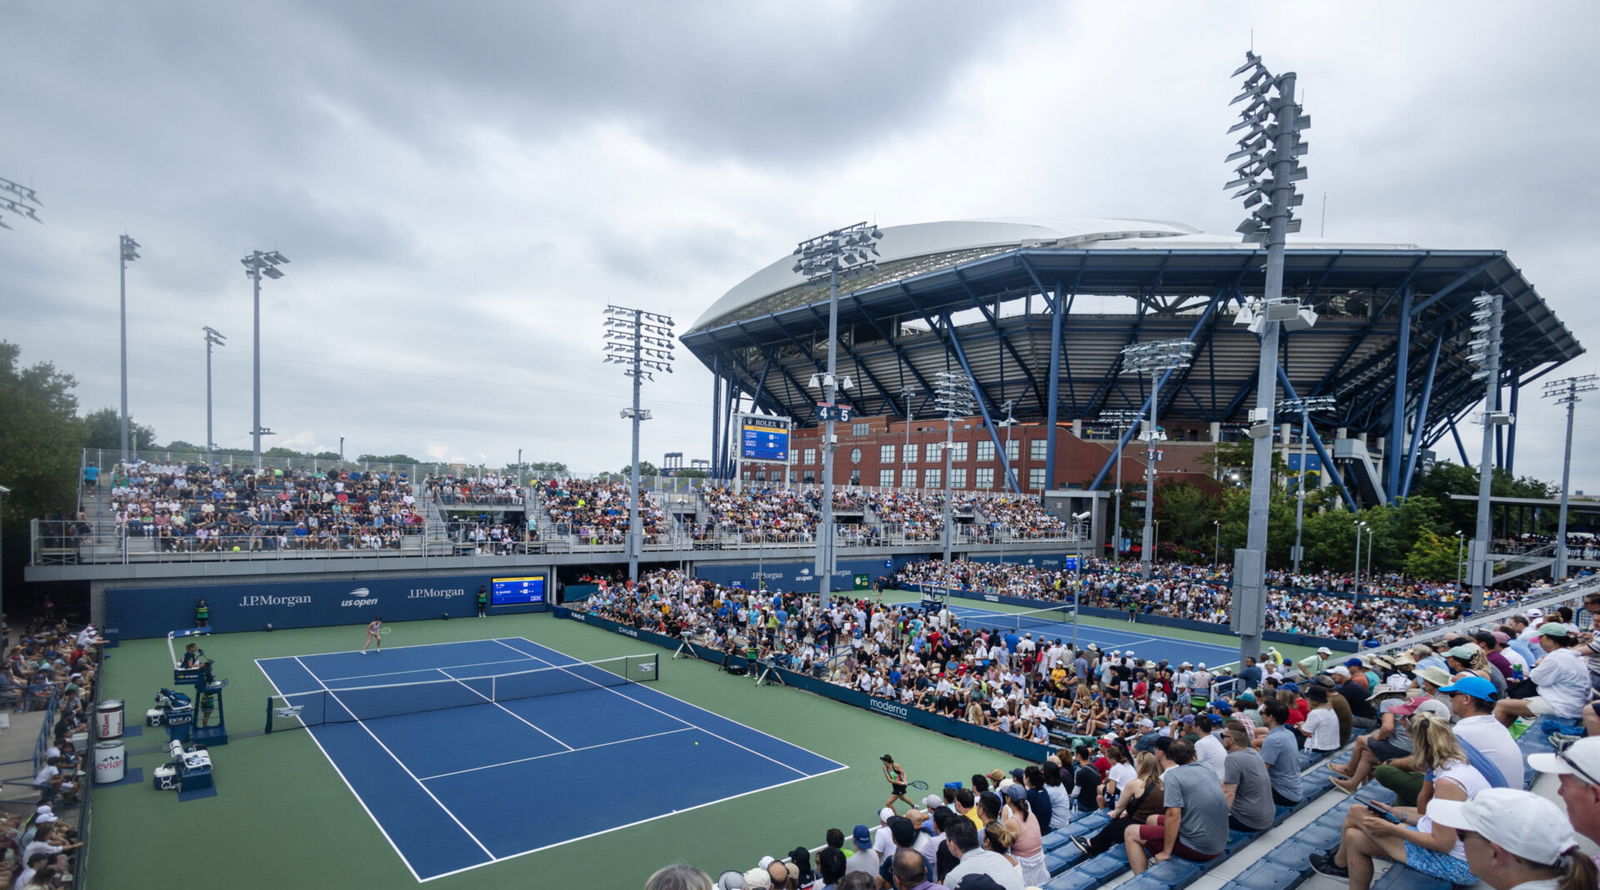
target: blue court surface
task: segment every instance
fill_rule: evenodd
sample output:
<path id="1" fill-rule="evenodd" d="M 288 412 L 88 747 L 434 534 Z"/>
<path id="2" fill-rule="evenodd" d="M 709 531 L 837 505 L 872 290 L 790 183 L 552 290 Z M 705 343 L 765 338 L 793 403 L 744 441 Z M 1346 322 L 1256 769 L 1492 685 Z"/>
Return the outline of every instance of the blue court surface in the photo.
<path id="1" fill-rule="evenodd" d="M 417 879 L 425 881 L 696 808 L 844 769 L 843 765 L 639 683 L 608 685 L 592 680 L 599 673 L 567 655 L 520 637 L 386 649 L 365 656 L 352 652 L 261 659 L 256 662 L 280 694 L 308 707 L 288 724 L 313 723 L 307 730 Z M 490 702 L 484 677 L 545 668 L 561 668 L 540 675 L 566 677 L 557 694 Z M 372 717 L 402 709 L 375 702 L 374 685 L 429 682 L 414 699 L 441 703 L 446 709 Z M 500 676 L 498 699 L 529 693 Z M 641 764 L 648 764 L 649 782 L 616 782 L 616 775 L 637 775 Z M 569 802 L 590 799 L 601 788 L 608 796 L 604 806 L 572 806 Z M 440 693 L 441 685 L 479 698 L 471 705 Z"/>
<path id="2" fill-rule="evenodd" d="M 1077 638 L 1081 645 L 1093 644 L 1103 651 L 1131 650 L 1139 657 L 1159 661 L 1165 659 L 1171 666 L 1186 661 L 1195 664 L 1204 663 L 1213 668 L 1238 662 L 1238 647 L 1164 637 L 1146 631 L 1148 626 L 1129 623 L 1127 630 L 1080 624 L 1077 631 Z M 953 599 L 948 606 L 952 614 L 968 626 L 997 627 L 1015 619 L 1018 613 L 994 611 L 974 606 L 959 605 Z M 1036 639 L 1042 636 L 1069 642 L 1073 641 L 1073 625 L 1068 612 L 1064 621 L 1030 620 L 1025 615 L 1018 633 L 1031 632 Z"/>

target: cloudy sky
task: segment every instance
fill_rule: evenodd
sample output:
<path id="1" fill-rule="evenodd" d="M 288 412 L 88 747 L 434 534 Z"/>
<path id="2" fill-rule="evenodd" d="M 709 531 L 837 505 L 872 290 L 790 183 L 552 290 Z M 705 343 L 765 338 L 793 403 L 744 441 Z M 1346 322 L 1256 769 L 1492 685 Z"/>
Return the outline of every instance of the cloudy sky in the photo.
<path id="1" fill-rule="evenodd" d="M 160 438 L 204 442 L 204 324 L 230 337 L 215 365 L 218 442 L 249 446 L 251 298 L 238 258 L 252 249 L 279 249 L 293 261 L 263 294 L 263 422 L 289 447 L 387 453 L 500 464 L 523 454 L 593 472 L 627 463 L 627 378 L 600 360 L 602 310 L 609 301 L 671 314 L 683 330 L 729 288 L 815 233 L 865 218 L 887 225 L 956 218 L 1125 216 L 1169 219 L 1228 233 L 1241 215 L 1223 192 L 1233 70 L 1250 41 L 1275 70 L 1296 70 L 1312 117 L 1306 231 L 1313 234 L 1326 192 L 1328 238 L 1506 250 L 1583 344 L 1600 346 L 1600 305 L 1581 273 L 1600 238 L 1594 155 L 1600 79 L 1592 56 L 1600 9 L 1595 3 L 964 3 L 912 0 L 777 2 L 425 2 L 85 3 L 13 0 L 1 7 L 0 175 L 37 188 L 47 223 L 0 231 L 0 337 L 21 344 L 24 362 L 48 360 L 77 375 L 84 410 L 117 405 L 117 235 L 125 230 L 144 245 L 129 274 L 131 408 Z M 672 450 L 707 457 L 711 376 L 682 350 L 676 373 L 647 387 L 646 460 Z M 1550 478 L 1560 474 L 1560 411 L 1525 397 L 1517 470 Z M 1600 397 L 1580 409 L 1579 443 L 1600 436 Z M 1600 490 L 1600 469 L 1580 461 L 1573 487 Z M 1600 371 L 1587 355 L 1569 373 Z"/>

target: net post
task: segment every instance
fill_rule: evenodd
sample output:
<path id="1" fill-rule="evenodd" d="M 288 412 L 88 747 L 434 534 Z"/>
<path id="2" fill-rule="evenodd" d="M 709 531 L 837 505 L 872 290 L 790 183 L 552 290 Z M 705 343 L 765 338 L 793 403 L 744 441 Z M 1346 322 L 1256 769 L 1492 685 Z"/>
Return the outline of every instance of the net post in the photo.
<path id="1" fill-rule="evenodd" d="M 273 730 L 273 712 L 274 706 L 272 696 L 268 696 L 266 702 L 266 712 L 264 734 L 271 734 Z"/>

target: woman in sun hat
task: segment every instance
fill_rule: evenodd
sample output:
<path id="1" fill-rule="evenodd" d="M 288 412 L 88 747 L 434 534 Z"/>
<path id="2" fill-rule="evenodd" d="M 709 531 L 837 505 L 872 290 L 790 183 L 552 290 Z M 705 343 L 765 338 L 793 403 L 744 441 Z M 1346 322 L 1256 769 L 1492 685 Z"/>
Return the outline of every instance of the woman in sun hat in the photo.
<path id="1" fill-rule="evenodd" d="M 1552 802 L 1536 794 L 1514 789 L 1490 788 L 1468 802 L 1436 801 L 1429 805 L 1429 814 L 1436 823 L 1455 829 L 1461 837 L 1470 873 L 1496 890 L 1591 890 L 1598 884 L 1595 863 L 1578 851 L 1578 840 L 1564 812 Z"/>

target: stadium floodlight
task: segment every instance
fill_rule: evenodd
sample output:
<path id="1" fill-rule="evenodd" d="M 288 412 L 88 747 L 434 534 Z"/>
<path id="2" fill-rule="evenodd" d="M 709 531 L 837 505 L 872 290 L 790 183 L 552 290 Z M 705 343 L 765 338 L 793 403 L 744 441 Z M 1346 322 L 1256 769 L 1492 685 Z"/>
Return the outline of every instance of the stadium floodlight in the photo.
<path id="1" fill-rule="evenodd" d="M 1299 456 L 1299 470 L 1296 476 L 1296 530 L 1295 543 L 1291 551 L 1292 571 L 1298 574 L 1303 556 L 1303 521 L 1306 492 L 1305 480 L 1308 458 L 1307 447 L 1310 435 L 1310 413 L 1330 411 L 1337 407 L 1337 401 L 1331 396 L 1311 396 L 1281 401 L 1277 407 L 1280 412 L 1297 411 L 1301 418 L 1301 430 Z"/>
<path id="2" fill-rule="evenodd" d="M 1566 427 L 1564 456 L 1553 581 L 1560 582 L 1566 580 L 1568 559 L 1567 542 L 1570 473 L 1572 450 L 1575 405 L 1580 401 L 1579 393 L 1595 391 L 1600 385 L 1600 376 L 1589 374 L 1546 382 L 1542 396 L 1566 406 Z"/>
<path id="3" fill-rule="evenodd" d="M 1231 76 L 1245 76 L 1242 92 L 1230 102 L 1231 106 L 1249 100 L 1229 134 L 1246 127 L 1253 131 L 1237 142 L 1239 149 L 1226 155 L 1226 164 L 1243 160 L 1235 169 L 1236 177 L 1223 186 L 1252 211 L 1236 229 L 1246 243 L 1259 243 L 1266 247 L 1267 259 L 1262 297 L 1240 313 L 1235 323 L 1247 326 L 1260 337 L 1256 404 L 1251 421 L 1271 433 L 1275 401 L 1280 330 L 1306 330 L 1316 323 L 1317 313 L 1282 295 L 1286 236 L 1301 229 L 1292 209 L 1304 202 L 1294 186 L 1309 175 L 1299 160 L 1308 150 L 1300 135 L 1311 123 L 1295 99 L 1296 75 L 1291 71 L 1275 77 L 1256 54 L 1247 51 L 1246 60 Z M 1246 547 L 1235 552 L 1232 629 L 1239 635 L 1241 659 L 1260 654 L 1266 604 L 1265 562 L 1268 512 L 1271 493 L 1271 435 L 1254 436 L 1249 521 Z M 1256 127 L 1261 136 L 1252 138 Z"/>
<path id="4" fill-rule="evenodd" d="M 824 610 L 829 606 L 832 580 L 837 568 L 833 497 L 836 441 L 834 425 L 839 412 L 837 365 L 838 339 L 838 294 L 840 277 L 876 270 L 876 258 L 880 255 L 877 245 L 884 233 L 876 226 L 865 221 L 834 230 L 799 243 L 792 255 L 797 259 L 791 270 L 813 282 L 827 276 L 829 283 L 829 326 L 826 370 L 821 382 L 824 431 L 822 446 L 823 456 L 823 486 L 821 522 L 818 530 L 814 570 L 819 582 L 820 601 Z"/>
<path id="5" fill-rule="evenodd" d="M 213 429 L 212 366 L 213 347 L 225 346 L 226 336 L 209 326 L 202 326 L 206 348 L 206 451 L 209 459 L 213 453 L 215 446 Z"/>
<path id="6" fill-rule="evenodd" d="M 945 370 L 935 380 L 935 405 L 945 415 L 947 433 L 944 451 L 944 472 L 943 485 L 944 493 L 942 541 L 943 561 L 949 566 L 954 535 L 952 471 L 953 467 L 953 429 L 957 418 L 971 416 L 976 410 L 976 399 L 973 380 L 963 372 Z"/>
<path id="7" fill-rule="evenodd" d="M 7 179 L 0 178 L 0 209 L 41 224 L 42 220 L 37 216 L 37 210 L 42 205 L 34 190 Z M 4 215 L 0 213 L 0 228 L 7 229 L 12 228 L 5 221 Z"/>
<path id="8" fill-rule="evenodd" d="M 119 236 L 119 304 L 120 326 L 120 459 L 125 462 L 130 458 L 130 421 L 128 399 L 127 324 L 126 297 L 126 274 L 128 263 L 139 259 L 139 243 L 125 233 Z"/>
<path id="9" fill-rule="evenodd" d="M 1147 580 L 1151 575 L 1153 568 L 1154 532 L 1153 517 L 1154 486 L 1156 471 L 1158 430 L 1156 419 L 1159 400 L 1160 379 L 1171 370 L 1188 365 L 1193 360 L 1194 342 L 1187 339 L 1166 339 L 1132 344 L 1121 349 L 1122 367 L 1135 373 L 1149 373 L 1151 380 L 1151 394 L 1144 438 L 1146 442 L 1146 489 L 1145 512 L 1141 546 L 1141 576 Z"/>
<path id="10" fill-rule="evenodd" d="M 1113 550 L 1116 560 L 1120 560 L 1122 553 L 1121 498 L 1123 489 L 1122 464 L 1124 436 L 1127 430 L 1139 424 L 1143 417 L 1143 411 L 1121 410 L 1101 412 L 1098 417 L 1100 421 L 1112 424 L 1116 432 L 1116 451 L 1114 459 L 1116 464 L 1115 487 L 1114 495 Z"/>
<path id="11" fill-rule="evenodd" d="M 604 312 L 604 362 L 623 365 L 623 374 L 632 378 L 632 408 L 621 411 L 621 417 L 631 423 L 631 456 L 629 509 L 626 542 L 630 582 L 637 582 L 643 535 L 640 526 L 640 423 L 652 418 L 651 412 L 640 405 L 642 382 L 653 378 L 656 372 L 671 373 L 675 340 L 672 332 L 674 323 L 671 317 L 638 309 L 609 305 Z"/>
<path id="12" fill-rule="evenodd" d="M 261 419 L 260 358 L 260 297 L 262 276 L 274 280 L 282 278 L 284 274 L 278 267 L 290 261 L 278 251 L 263 251 L 255 250 L 240 260 L 252 282 L 253 296 L 253 403 L 252 442 L 254 467 L 258 470 L 262 468 L 261 437 L 269 433 L 262 428 Z"/>
<path id="13" fill-rule="evenodd" d="M 1509 422 L 1509 416 L 1499 411 L 1500 363 L 1503 332 L 1503 305 L 1501 295 L 1484 293 L 1473 299 L 1473 336 L 1469 344 L 1469 361 L 1479 368 L 1472 378 L 1485 380 L 1485 406 L 1479 466 L 1479 484 L 1475 536 L 1471 544 L 1469 557 L 1472 611 L 1476 613 L 1482 611 L 1486 589 L 1490 582 L 1491 496 L 1495 430 L 1498 414 Z"/>

